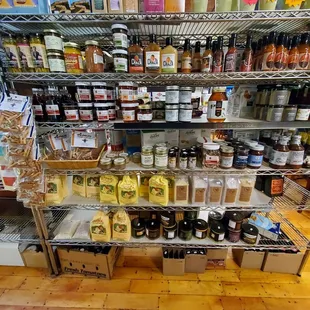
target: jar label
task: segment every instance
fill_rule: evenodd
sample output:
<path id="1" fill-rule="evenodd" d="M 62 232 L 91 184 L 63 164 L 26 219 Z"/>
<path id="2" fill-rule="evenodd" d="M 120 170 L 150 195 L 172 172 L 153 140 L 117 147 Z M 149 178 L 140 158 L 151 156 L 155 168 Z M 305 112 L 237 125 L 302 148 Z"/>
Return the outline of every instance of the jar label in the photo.
<path id="1" fill-rule="evenodd" d="M 189 157 L 188 162 L 188 168 L 191 169 L 195 169 L 197 164 L 197 161 L 196 157 Z"/>
<path id="2" fill-rule="evenodd" d="M 239 191 L 235 188 L 230 188 L 232 189 L 227 188 L 226 191 L 226 195 L 224 201 L 224 203 L 235 203 L 237 195 L 237 191 Z"/>
<path id="3" fill-rule="evenodd" d="M 66 67 L 69 73 L 70 70 L 82 70 L 83 68 L 83 66 L 81 66 L 81 62 L 80 60 L 81 56 L 77 54 L 67 53 L 64 54 L 65 58 L 65 61 Z"/>
<path id="4" fill-rule="evenodd" d="M 95 64 L 101 64 L 105 63 L 103 61 L 103 57 L 102 55 L 98 55 L 95 51 L 93 55 L 94 63 Z"/>
<path id="5" fill-rule="evenodd" d="M 237 228 L 236 227 L 236 223 L 237 224 L 235 221 L 229 220 L 228 226 L 233 229 Z"/>
<path id="6" fill-rule="evenodd" d="M 175 232 L 171 231 L 173 232 L 169 231 L 168 234 L 168 239 L 174 239 L 175 237 Z"/>
<path id="7" fill-rule="evenodd" d="M 231 168 L 233 164 L 233 156 L 229 157 L 227 157 L 221 156 L 221 162 L 220 166 L 223 168 Z"/>
<path id="8" fill-rule="evenodd" d="M 182 69 L 187 69 L 191 70 L 192 68 L 192 60 L 190 56 L 186 56 L 188 57 L 182 57 Z"/>
<path id="9" fill-rule="evenodd" d="M 129 55 L 129 63 L 130 61 L 129 70 L 131 72 L 143 72 L 144 68 L 143 66 L 144 62 L 143 52 L 130 52 Z"/>
<path id="10" fill-rule="evenodd" d="M 283 49 L 282 51 L 281 51 L 277 53 L 276 53 L 274 65 L 276 69 L 281 70 L 283 70 L 285 68 L 286 64 L 286 54 Z"/>
<path id="11" fill-rule="evenodd" d="M 181 186 L 176 186 L 176 197 L 175 202 L 180 201 L 185 201 L 187 200 L 188 190 L 188 186 L 184 185 L 179 185 Z"/>
<path id="12" fill-rule="evenodd" d="M 287 163 L 291 165 L 302 165 L 304 160 L 304 150 L 300 150 L 302 151 L 290 151 L 289 154 L 288 158 Z"/>
<path id="13" fill-rule="evenodd" d="M 180 103 L 185 104 L 191 104 L 192 94 L 192 92 L 190 91 L 180 91 L 180 95 L 179 99 Z"/>
<path id="14" fill-rule="evenodd" d="M 114 94 L 113 90 L 109 90 L 108 88 L 107 93 L 107 100 L 114 100 Z"/>
<path id="15" fill-rule="evenodd" d="M 213 166 L 218 166 L 219 162 L 219 156 L 217 155 L 210 155 L 206 154 L 205 159 L 205 165 L 206 167 Z"/>
<path id="16" fill-rule="evenodd" d="M 122 110 L 123 120 L 126 121 L 135 121 L 135 112 L 137 111 L 133 110 Z"/>
<path id="17" fill-rule="evenodd" d="M 54 50 L 63 51 L 63 42 L 61 38 L 56 36 L 52 36 L 46 35 L 44 37 L 46 49 L 49 50 Z"/>
<path id="18" fill-rule="evenodd" d="M 172 169 L 176 168 L 176 157 L 169 157 L 168 160 L 168 166 L 171 170 Z"/>
<path id="19" fill-rule="evenodd" d="M 249 156 L 245 156 L 237 155 L 235 159 L 235 165 L 240 166 L 245 166 L 247 165 L 248 157 Z"/>
<path id="20" fill-rule="evenodd" d="M 284 112 L 283 121 L 295 121 L 296 116 L 297 112 L 296 108 L 295 110 L 289 111 L 291 110 L 285 110 Z"/>
<path id="21" fill-rule="evenodd" d="M 35 43 L 31 43 L 30 46 L 31 46 L 32 56 L 35 68 L 49 68 L 46 51 L 45 45 Z"/>
<path id="22" fill-rule="evenodd" d="M 213 58 L 212 69 L 213 72 L 222 72 L 223 70 L 223 54 L 221 53 L 215 53 Z"/>
<path id="23" fill-rule="evenodd" d="M 162 72 L 165 73 L 172 73 L 176 72 L 177 66 L 176 68 L 176 63 L 175 54 L 162 54 L 161 58 L 162 60 Z"/>
<path id="24" fill-rule="evenodd" d="M 195 230 L 195 236 L 198 238 L 202 238 L 202 232 L 201 232 L 197 230 Z"/>
<path id="25" fill-rule="evenodd" d="M 224 240 L 224 238 L 225 234 L 219 234 L 218 237 L 218 241 L 220 241 Z"/>
<path id="26" fill-rule="evenodd" d="M 38 116 L 43 116 L 43 107 L 40 105 L 32 105 L 34 112 L 35 115 Z"/>
<path id="27" fill-rule="evenodd" d="M 203 57 L 202 62 L 202 72 L 204 72 L 209 73 L 207 72 L 212 72 L 212 65 L 213 59 L 212 55 L 207 55 L 209 56 Z"/>
<path id="28" fill-rule="evenodd" d="M 116 111 L 113 107 L 113 109 L 109 109 L 108 111 L 109 117 L 110 120 L 114 120 L 116 117 Z"/>
<path id="29" fill-rule="evenodd" d="M 309 64 L 310 56 L 309 52 L 305 52 L 307 53 L 301 53 L 299 54 L 299 58 L 298 62 L 297 69 L 304 70 L 306 70 L 307 69 Z"/>
<path id="30" fill-rule="evenodd" d="M 47 115 L 51 116 L 55 116 L 60 115 L 59 106 L 57 105 L 46 105 L 46 109 Z"/>
<path id="31" fill-rule="evenodd" d="M 250 154 L 248 158 L 248 165 L 252 167 L 257 167 L 257 168 L 261 167 L 263 160 L 263 155 L 254 155 Z"/>
<path id="32" fill-rule="evenodd" d="M 252 52 L 249 52 L 245 51 L 242 58 L 240 67 L 240 71 L 243 72 L 248 72 L 252 71 L 253 61 L 253 56 Z"/>
<path id="33" fill-rule="evenodd" d="M 309 119 L 310 113 L 310 108 L 308 109 L 303 109 L 299 108 L 296 115 L 296 120 L 301 121 L 307 121 Z"/>
<path id="34" fill-rule="evenodd" d="M 74 110 L 65 110 L 65 115 L 67 120 L 71 121 L 76 120 L 78 121 L 79 119 L 79 114 L 77 109 L 72 109 Z"/>
<path id="35" fill-rule="evenodd" d="M 146 67 L 147 69 L 151 69 L 156 70 L 160 68 L 160 51 L 150 51 L 152 52 L 147 51 L 146 53 L 145 51 L 146 59 Z"/>
<path id="36" fill-rule="evenodd" d="M 289 54 L 288 61 L 288 68 L 291 70 L 295 70 L 297 67 L 299 59 L 299 55 L 296 51 L 296 53 L 294 53 L 290 55 Z"/>
<path id="37" fill-rule="evenodd" d="M 122 101 L 134 101 L 134 91 L 131 89 L 119 89 L 119 99 Z"/>
<path id="38" fill-rule="evenodd" d="M 65 63 L 63 59 L 55 59 L 49 58 L 48 60 L 51 73 L 52 72 L 66 72 L 66 70 Z"/>
<path id="39" fill-rule="evenodd" d="M 271 193 L 272 195 L 281 194 L 283 193 L 283 179 L 276 179 L 271 181 Z"/>
<path id="40" fill-rule="evenodd" d="M 201 70 L 202 63 L 202 59 L 200 58 L 193 58 L 192 65 L 192 70 L 196 72 L 200 72 Z"/>
<path id="41" fill-rule="evenodd" d="M 127 34 L 121 33 L 113 33 L 113 40 L 115 48 L 116 49 L 121 48 L 127 49 L 128 47 L 128 39 Z"/>
<path id="42" fill-rule="evenodd" d="M 30 46 L 27 44 L 18 44 L 18 47 L 20 51 L 19 56 L 20 54 L 21 62 L 21 66 L 24 68 L 34 68 L 34 65 L 32 57 L 31 52 Z"/>
<path id="43" fill-rule="evenodd" d="M 173 91 L 175 90 L 167 90 L 166 93 L 166 104 L 179 104 L 179 91 L 177 90 Z"/>
<path id="44" fill-rule="evenodd" d="M 225 72 L 235 72 L 236 70 L 236 58 L 237 54 L 235 53 L 231 53 L 233 54 L 226 54 L 225 67 Z"/>
<path id="45" fill-rule="evenodd" d="M 155 166 L 161 168 L 166 168 L 168 165 L 168 155 L 155 155 Z"/>
<path id="46" fill-rule="evenodd" d="M 84 89 L 78 88 L 77 90 L 78 98 L 80 102 L 83 101 L 91 101 L 91 90 L 89 89 Z"/>
<path id="47" fill-rule="evenodd" d="M 109 119 L 109 117 L 108 110 L 97 110 L 96 112 L 98 121 L 108 121 Z"/>
<path id="48" fill-rule="evenodd" d="M 21 64 L 18 51 L 17 46 L 12 44 L 6 44 L 5 42 L 4 46 L 6 54 L 6 57 L 8 61 L 8 67 L 13 68 L 21 68 Z"/>
<path id="49" fill-rule="evenodd" d="M 195 191 L 194 199 L 195 199 L 194 203 L 204 203 L 205 201 L 205 199 L 206 189 L 202 188 L 196 188 Z"/>
<path id="50" fill-rule="evenodd" d="M 141 154 L 141 164 L 144 166 L 153 166 L 154 162 L 154 158 L 153 155 L 145 155 Z"/>
<path id="51" fill-rule="evenodd" d="M 190 110 L 180 109 L 179 118 L 180 121 L 183 122 L 191 122 L 192 118 L 192 110 Z"/>
<path id="52" fill-rule="evenodd" d="M 207 118 L 210 119 L 225 119 L 226 117 L 228 102 L 228 101 L 224 100 L 226 101 L 209 101 L 208 104 Z"/>
<path id="53" fill-rule="evenodd" d="M 188 160 L 189 159 L 185 158 L 180 157 L 179 164 L 179 168 L 182 169 L 187 169 L 188 161 Z"/>
<path id="54" fill-rule="evenodd" d="M 271 52 L 268 52 L 264 53 L 262 65 L 262 70 L 265 71 L 271 71 L 274 67 L 275 56 L 276 56 L 275 50 Z"/>
<path id="55" fill-rule="evenodd" d="M 118 72 L 128 72 L 128 62 L 127 58 L 115 57 L 114 59 L 114 63 L 115 71 Z"/>
<path id="56" fill-rule="evenodd" d="M 177 122 L 179 119 L 179 110 L 175 109 L 177 110 L 165 110 L 165 118 L 167 122 Z"/>
<path id="57" fill-rule="evenodd" d="M 85 121 L 89 121 L 93 120 L 93 111 L 91 110 L 81 110 L 79 111 L 81 120 Z"/>
<path id="58" fill-rule="evenodd" d="M 151 113 L 144 114 L 138 113 L 137 116 L 138 121 L 152 121 L 152 118 L 153 114 Z"/>
<path id="59" fill-rule="evenodd" d="M 107 97 L 107 91 L 106 89 L 94 88 L 93 90 L 94 96 L 94 100 L 101 100 L 105 101 L 108 100 Z"/>
<path id="60" fill-rule="evenodd" d="M 273 149 L 270 155 L 269 163 L 279 166 L 285 166 L 289 155 L 289 152 L 281 152 Z"/>
<path id="61" fill-rule="evenodd" d="M 252 193 L 253 187 L 249 186 L 241 186 L 240 190 L 239 201 L 244 202 L 250 202 L 251 197 Z"/>

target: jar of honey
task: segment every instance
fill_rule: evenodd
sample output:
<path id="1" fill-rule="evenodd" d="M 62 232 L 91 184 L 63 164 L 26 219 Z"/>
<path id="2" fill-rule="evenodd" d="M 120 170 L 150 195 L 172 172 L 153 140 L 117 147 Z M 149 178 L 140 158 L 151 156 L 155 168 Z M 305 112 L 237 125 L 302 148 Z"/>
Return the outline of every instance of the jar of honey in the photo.
<path id="1" fill-rule="evenodd" d="M 226 119 L 227 110 L 228 106 L 228 99 L 226 95 L 226 87 L 215 87 L 214 86 L 213 91 L 208 103 L 208 107 L 207 118 L 209 122 L 216 123 L 224 122 Z"/>

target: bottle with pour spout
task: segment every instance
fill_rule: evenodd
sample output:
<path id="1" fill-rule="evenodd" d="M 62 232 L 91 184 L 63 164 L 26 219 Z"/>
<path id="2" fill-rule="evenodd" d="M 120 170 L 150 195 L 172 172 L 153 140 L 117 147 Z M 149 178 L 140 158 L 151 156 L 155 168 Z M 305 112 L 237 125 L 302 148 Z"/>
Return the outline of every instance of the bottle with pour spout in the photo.
<path id="1" fill-rule="evenodd" d="M 178 52 L 177 51 L 172 45 L 172 38 L 167 36 L 166 41 L 166 46 L 161 52 L 161 63 L 162 73 L 177 73 L 178 56 Z"/>
<path id="2" fill-rule="evenodd" d="M 236 45 L 237 37 L 237 33 L 236 35 L 235 33 L 231 35 L 230 41 L 227 53 L 225 59 L 225 67 L 224 71 L 227 72 L 235 72 L 236 70 L 237 51 Z"/>

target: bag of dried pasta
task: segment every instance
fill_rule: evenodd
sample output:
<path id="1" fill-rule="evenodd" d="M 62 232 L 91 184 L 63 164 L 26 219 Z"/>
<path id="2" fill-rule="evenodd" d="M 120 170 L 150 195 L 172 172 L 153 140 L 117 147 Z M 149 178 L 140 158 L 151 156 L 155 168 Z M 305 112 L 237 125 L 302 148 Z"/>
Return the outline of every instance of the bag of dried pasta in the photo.
<path id="1" fill-rule="evenodd" d="M 129 176 L 124 176 L 122 180 L 123 181 L 120 181 L 118 185 L 119 201 L 120 205 L 125 205 L 134 204 L 138 202 L 138 186 L 136 180 L 133 179 Z"/>
<path id="2" fill-rule="evenodd" d="M 131 222 L 128 214 L 125 210 L 121 209 L 115 213 L 113 217 L 112 234 L 112 238 L 113 240 L 122 241 L 129 241 L 131 237 Z"/>
<path id="3" fill-rule="evenodd" d="M 169 201 L 169 188 L 167 179 L 162 176 L 153 176 L 149 181 L 149 201 L 158 204 L 165 206 L 167 206 Z"/>
<path id="4" fill-rule="evenodd" d="M 100 177 L 100 201 L 101 203 L 118 204 L 117 195 L 117 187 L 118 179 L 116 176 L 110 175 L 104 175 Z"/>
<path id="5" fill-rule="evenodd" d="M 109 242 L 111 239 L 111 229 L 109 215 L 106 213 L 102 211 L 98 211 L 93 218 L 90 224 L 90 230 L 91 238 L 93 241 L 104 242 Z"/>

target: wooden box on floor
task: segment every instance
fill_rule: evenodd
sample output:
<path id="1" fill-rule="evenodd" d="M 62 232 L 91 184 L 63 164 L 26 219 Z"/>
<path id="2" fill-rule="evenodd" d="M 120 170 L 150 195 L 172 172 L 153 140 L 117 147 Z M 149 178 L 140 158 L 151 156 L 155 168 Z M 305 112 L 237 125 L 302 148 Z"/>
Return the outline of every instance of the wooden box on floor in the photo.
<path id="1" fill-rule="evenodd" d="M 26 248 L 25 246 L 21 245 L 20 244 L 19 248 L 22 258 L 26 267 L 39 268 L 48 268 L 48 266 L 45 255 L 44 255 L 43 251 L 37 251 L 32 249 L 32 247 Z"/>
<path id="2" fill-rule="evenodd" d="M 207 255 L 206 253 L 207 259 L 207 268 L 221 267 L 225 267 L 228 253 L 228 249 L 207 249 Z"/>
<path id="3" fill-rule="evenodd" d="M 233 257 L 236 262 L 241 268 L 252 269 L 261 269 L 264 259 L 265 255 L 265 251 L 256 251 L 240 249 L 232 249 Z"/>

